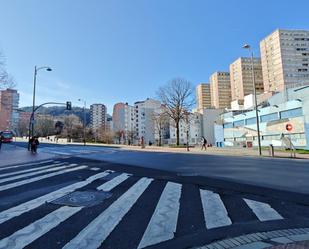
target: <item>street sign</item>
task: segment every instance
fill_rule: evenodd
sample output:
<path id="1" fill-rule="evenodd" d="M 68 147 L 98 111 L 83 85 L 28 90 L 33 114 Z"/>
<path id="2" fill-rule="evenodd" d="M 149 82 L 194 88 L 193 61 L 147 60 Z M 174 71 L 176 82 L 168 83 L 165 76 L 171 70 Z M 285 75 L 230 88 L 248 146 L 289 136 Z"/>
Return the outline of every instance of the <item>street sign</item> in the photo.
<path id="1" fill-rule="evenodd" d="M 288 124 L 290 123 L 286 124 L 286 130 L 288 131 L 292 131 L 293 127 L 292 124 Z"/>

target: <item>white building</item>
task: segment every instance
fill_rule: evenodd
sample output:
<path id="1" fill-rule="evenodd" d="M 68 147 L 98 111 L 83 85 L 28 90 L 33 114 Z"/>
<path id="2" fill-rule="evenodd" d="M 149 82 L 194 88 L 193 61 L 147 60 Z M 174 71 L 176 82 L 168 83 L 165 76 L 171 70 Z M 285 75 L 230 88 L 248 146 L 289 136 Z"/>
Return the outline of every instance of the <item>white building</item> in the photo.
<path id="1" fill-rule="evenodd" d="M 187 144 L 188 138 L 189 140 L 189 145 L 195 145 L 200 143 L 202 135 L 202 116 L 200 113 L 196 112 L 197 113 L 190 113 L 187 118 L 180 121 L 179 140 L 180 144 Z M 174 121 L 170 119 L 170 135 L 169 144 L 176 144 L 176 129 L 175 125 L 173 125 Z"/>
<path id="2" fill-rule="evenodd" d="M 155 112 L 159 112 L 157 111 L 160 110 L 161 106 L 161 102 L 153 99 L 147 98 L 146 100 L 142 101 L 135 102 L 134 106 L 135 112 L 135 120 L 134 124 L 136 135 L 136 141 L 140 141 L 143 137 L 145 144 L 153 144 L 156 142 L 155 133 L 155 128 L 154 119 L 153 117 Z"/>
<path id="3" fill-rule="evenodd" d="M 90 120 L 91 128 L 95 131 L 99 129 L 103 129 L 104 130 L 106 129 L 107 111 L 106 106 L 103 104 L 92 104 L 90 107 Z"/>

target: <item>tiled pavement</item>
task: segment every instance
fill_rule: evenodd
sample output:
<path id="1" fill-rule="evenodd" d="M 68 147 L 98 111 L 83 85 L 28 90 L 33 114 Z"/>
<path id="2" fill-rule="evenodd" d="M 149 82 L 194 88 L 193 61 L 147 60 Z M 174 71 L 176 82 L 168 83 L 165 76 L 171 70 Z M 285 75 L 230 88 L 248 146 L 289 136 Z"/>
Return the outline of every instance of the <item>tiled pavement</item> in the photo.
<path id="1" fill-rule="evenodd" d="M 193 249 L 256 249 L 300 249 L 309 248 L 309 228 L 299 228 L 297 229 L 292 229 L 278 230 L 267 232 L 262 232 L 249 234 L 214 242 L 210 244 L 200 247 L 196 247 Z"/>

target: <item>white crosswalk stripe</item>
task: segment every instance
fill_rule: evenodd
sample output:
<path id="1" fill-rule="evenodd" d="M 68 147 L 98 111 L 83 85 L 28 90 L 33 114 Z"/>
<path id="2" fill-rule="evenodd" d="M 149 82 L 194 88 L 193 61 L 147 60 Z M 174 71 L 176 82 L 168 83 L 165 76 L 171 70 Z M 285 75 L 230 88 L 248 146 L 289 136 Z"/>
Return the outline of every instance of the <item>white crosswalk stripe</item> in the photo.
<path id="1" fill-rule="evenodd" d="M 21 167 L 31 166 L 40 165 L 46 163 L 51 163 L 51 162 L 55 163 L 59 163 L 59 161 L 47 160 L 46 161 L 34 162 L 22 164 L 14 165 L 15 166 L 10 166 L 0 167 L 0 171 L 9 169 L 13 169 Z"/>
<path id="2" fill-rule="evenodd" d="M 2 174 L 0 175 L 0 179 L 1 178 L 14 175 L 25 173 L 41 170 L 57 166 L 64 165 L 64 163 L 59 163 L 55 164 L 50 164 L 45 166 L 34 168 L 29 169 L 25 170 L 16 171 L 8 173 Z M 0 181 L 1 183 L 1 179 Z"/>
<path id="3" fill-rule="evenodd" d="M 108 191 L 110 191 L 117 186 L 129 178 L 131 176 L 128 174 L 124 173 L 122 174 L 103 184 L 98 187 L 97 186 L 97 190 Z"/>
<path id="4" fill-rule="evenodd" d="M 181 184 L 174 183 L 168 182 L 161 196 L 154 213 L 148 225 L 141 241 L 138 248 L 142 248 L 151 245 L 173 238 L 176 230 L 179 208 L 180 203 L 179 203 L 181 192 Z"/>
<path id="5" fill-rule="evenodd" d="M 101 244 L 107 237 L 117 225 L 134 204 L 141 195 L 146 189 L 149 185 L 153 179 L 146 178 L 142 178 L 119 198 L 112 204 L 102 213 L 96 218 L 85 228 L 73 239 L 62 248 L 65 249 L 94 249 L 98 248 Z"/>
<path id="6" fill-rule="evenodd" d="M 50 202 L 54 200 L 64 196 L 70 193 L 91 183 L 96 180 L 104 177 L 111 173 L 113 171 L 105 171 L 91 176 L 85 180 L 73 184 L 52 192 L 24 203 L 1 212 L 0 213 L 0 224 L 1 224 L 7 221 L 24 213 L 32 210 L 47 202 Z"/>
<path id="7" fill-rule="evenodd" d="M 283 218 L 277 211 L 272 208 L 269 204 L 252 200 L 247 199 L 243 199 L 252 210 L 258 218 L 261 221 L 276 220 L 283 219 Z"/>
<path id="8" fill-rule="evenodd" d="M 86 226 L 79 228 L 75 231 L 77 235 L 69 241 L 62 249 L 81 249 L 86 248 L 92 249 L 99 248 L 106 239 L 110 239 L 109 235 L 114 232 L 117 225 L 124 226 L 127 221 L 132 218 L 125 219 L 133 215 L 141 215 L 135 213 L 132 209 L 138 202 L 137 209 L 141 205 L 144 198 L 140 198 L 145 192 L 154 179 L 144 177 L 139 179 L 133 186 L 126 190 L 94 219 L 88 221 Z M 159 200 L 153 206 L 154 211 L 147 217 L 151 217 L 148 224 L 144 223 L 145 227 L 145 231 L 140 231 L 140 241 L 136 241 L 136 247 L 140 249 L 166 241 L 174 238 L 179 220 L 184 223 L 183 216 L 179 216 L 182 191 L 182 184 L 171 182 L 167 182 L 163 190 L 160 194 Z M 0 228 L 10 223 L 12 218 L 22 219 L 27 212 L 37 209 L 44 208 L 44 204 L 65 196 L 92 183 L 97 180 L 106 178 L 105 183 L 96 185 L 96 190 L 110 192 L 121 184 L 135 177 L 130 174 L 108 170 L 98 173 L 91 171 L 92 175 L 86 179 L 72 184 L 5 210 L 0 212 Z M 0 248 L 22 248 L 34 242 L 39 238 L 53 229 L 60 230 L 63 222 L 69 219 L 80 211 L 84 207 L 74 207 L 62 206 L 53 211 L 41 218 L 35 220 L 31 223 L 0 240 Z M 53 161 L 45 163 L 41 162 L 43 166 L 34 168 L 25 169 L 0 175 L 0 184 L 2 180 L 15 182 L 0 186 L 1 191 L 45 179 L 55 176 L 87 168 L 87 165 L 68 164 Z M 232 221 L 229 215 L 229 211 L 225 206 L 219 194 L 209 190 L 199 189 L 200 199 L 194 201 L 200 201 L 202 208 L 199 215 L 205 221 L 205 229 L 208 230 L 232 225 Z M 264 222 L 263 221 L 284 219 L 278 212 L 267 203 L 257 201 L 244 198 L 243 199 L 249 207 L 251 212 L 255 214 L 257 218 L 256 221 Z M 29 177 L 23 181 L 19 179 L 25 177 Z M 117 191 L 123 191 L 120 187 Z M 123 188 L 127 185 L 123 184 Z M 130 215 L 127 214 L 131 210 Z M 73 225 L 72 229 L 76 229 Z"/>
<path id="9" fill-rule="evenodd" d="M 7 249 L 16 249 L 23 248 L 43 235 L 76 213 L 82 209 L 81 207 L 73 207 L 63 206 L 42 218 L 19 230 L 10 236 L 0 241 L 0 248 Z"/>
<path id="10" fill-rule="evenodd" d="M 211 191 L 201 189 L 200 192 L 202 202 L 205 221 L 206 226 L 208 229 L 225 226 L 231 225 L 232 223 L 229 217 L 226 209 L 219 195 Z"/>
<path id="11" fill-rule="evenodd" d="M 0 186 L 0 191 L 1 191 L 16 187 L 30 183 L 48 178 L 66 173 L 75 171 L 87 168 L 87 166 L 81 165 L 83 166 L 74 167 L 76 168 L 71 168 L 55 172 L 56 173 L 50 173 L 45 175 L 39 176 L 32 178 L 24 180 L 17 182 L 12 183 Z"/>
<path id="12" fill-rule="evenodd" d="M 70 168 L 75 166 L 78 164 L 70 164 L 70 165 L 55 167 L 52 168 L 48 167 L 47 170 L 45 166 L 44 168 L 46 169 L 40 170 L 38 170 L 34 172 L 30 173 L 22 174 L 15 176 L 9 177 L 4 179 L 0 179 L 0 183 L 2 183 L 19 179 L 23 178 L 40 174 L 45 173 L 56 171 L 63 169 Z M 62 164 L 61 164 L 59 165 L 64 165 Z"/>

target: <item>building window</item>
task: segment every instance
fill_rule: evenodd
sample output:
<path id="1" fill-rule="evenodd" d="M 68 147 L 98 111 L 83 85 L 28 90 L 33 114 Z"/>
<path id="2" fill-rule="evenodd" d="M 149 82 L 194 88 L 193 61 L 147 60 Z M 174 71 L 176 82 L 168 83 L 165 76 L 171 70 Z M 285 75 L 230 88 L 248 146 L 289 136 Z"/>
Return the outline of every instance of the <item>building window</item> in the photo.
<path id="1" fill-rule="evenodd" d="M 251 118 L 247 119 L 246 120 L 245 122 L 247 126 L 248 125 L 256 124 L 256 117 Z"/>
<path id="2" fill-rule="evenodd" d="M 244 120 L 238 120 L 240 121 L 235 121 L 234 123 L 234 127 L 237 127 L 244 126 Z"/>
<path id="3" fill-rule="evenodd" d="M 260 118 L 260 122 L 267 122 L 275 120 L 278 120 L 278 113 L 270 113 L 272 114 L 262 115 Z"/>
<path id="4" fill-rule="evenodd" d="M 292 109 L 280 112 L 280 117 L 281 119 L 288 118 L 298 117 L 303 115 L 302 110 L 302 108 L 294 108 L 296 109 Z"/>
<path id="5" fill-rule="evenodd" d="M 224 126 L 222 127 L 227 128 L 232 128 L 233 127 L 233 123 L 226 123 L 222 125 Z"/>

